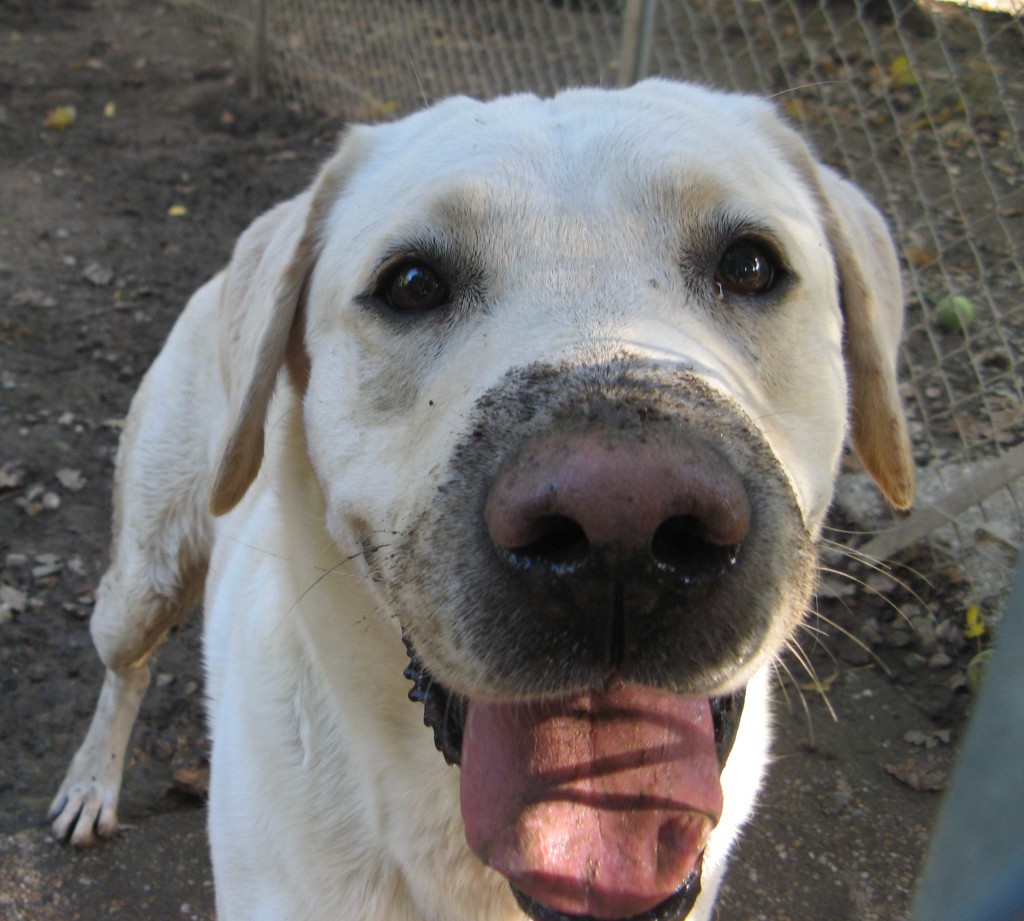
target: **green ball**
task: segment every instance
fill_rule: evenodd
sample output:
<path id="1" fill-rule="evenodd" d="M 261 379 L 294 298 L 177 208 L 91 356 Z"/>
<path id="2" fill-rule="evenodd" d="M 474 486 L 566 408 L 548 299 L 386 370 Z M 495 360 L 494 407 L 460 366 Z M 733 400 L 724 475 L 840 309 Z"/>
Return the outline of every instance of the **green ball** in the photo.
<path id="1" fill-rule="evenodd" d="M 936 304 L 934 315 L 935 322 L 943 331 L 952 332 L 965 329 L 974 320 L 975 314 L 974 305 L 970 299 L 962 295 L 951 295 L 943 298 Z"/>

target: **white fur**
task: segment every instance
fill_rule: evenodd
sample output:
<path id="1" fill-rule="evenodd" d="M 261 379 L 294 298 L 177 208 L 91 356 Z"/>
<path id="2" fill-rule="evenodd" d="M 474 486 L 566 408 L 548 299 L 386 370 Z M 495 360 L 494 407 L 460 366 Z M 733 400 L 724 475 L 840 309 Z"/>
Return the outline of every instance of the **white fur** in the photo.
<path id="1" fill-rule="evenodd" d="M 894 504 L 909 502 L 909 461 L 893 371 L 901 313 L 898 276 L 884 224 L 860 194 L 814 162 L 802 144 L 761 101 L 652 80 L 624 93 L 576 90 L 547 101 L 517 96 L 486 104 L 454 99 L 394 124 L 351 130 L 313 189 L 263 217 L 244 235 L 227 270 L 194 295 L 133 403 L 119 459 L 113 564 L 101 587 L 92 633 L 109 674 L 90 732 L 54 802 L 54 832 L 79 844 L 113 832 L 124 749 L 149 672 L 144 662 L 205 580 L 205 645 L 213 754 L 209 825 L 220 920 L 487 921 L 522 919 L 505 882 L 473 857 L 463 840 L 457 769 L 445 766 L 407 693 L 399 614 L 363 564 L 358 536 L 370 533 L 381 547 L 410 528 L 430 498 L 477 399 L 513 368 L 537 362 L 586 362 L 621 353 L 694 372 L 754 419 L 791 486 L 809 534 L 816 536 L 829 503 L 846 428 L 851 375 L 861 417 L 857 448 Z M 487 310 L 450 328 L 442 344 L 414 355 L 359 301 L 382 254 L 397 241 L 431 234 L 480 251 L 490 266 Z M 770 314 L 734 311 L 729 323 L 687 298 L 678 278 L 677 250 L 690 228 L 718 212 L 743 215 L 774 233 L 798 281 Z M 739 736 L 723 775 L 726 811 L 705 852 L 703 894 L 690 918 L 708 919 L 730 846 L 753 806 L 767 750 L 767 667 L 762 659 L 735 677 L 750 680 Z M 286 352 L 309 361 L 308 387 L 280 368 Z M 302 343 L 286 342 L 297 303 L 306 323 Z"/>

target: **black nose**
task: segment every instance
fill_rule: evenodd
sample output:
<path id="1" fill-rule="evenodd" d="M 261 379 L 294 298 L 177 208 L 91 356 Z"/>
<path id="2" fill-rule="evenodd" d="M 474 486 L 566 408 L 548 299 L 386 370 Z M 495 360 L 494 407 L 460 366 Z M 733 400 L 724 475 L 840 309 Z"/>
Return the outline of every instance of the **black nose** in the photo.
<path id="1" fill-rule="evenodd" d="M 751 510 L 747 493 L 737 472 L 715 449 L 697 435 L 676 432 L 627 437 L 614 432 L 597 431 L 548 435 L 528 444 L 501 470 L 489 494 L 484 515 L 490 536 L 511 566 L 560 582 L 644 580 L 666 588 L 681 588 L 722 578 L 737 560 L 740 545 L 750 530 Z"/>

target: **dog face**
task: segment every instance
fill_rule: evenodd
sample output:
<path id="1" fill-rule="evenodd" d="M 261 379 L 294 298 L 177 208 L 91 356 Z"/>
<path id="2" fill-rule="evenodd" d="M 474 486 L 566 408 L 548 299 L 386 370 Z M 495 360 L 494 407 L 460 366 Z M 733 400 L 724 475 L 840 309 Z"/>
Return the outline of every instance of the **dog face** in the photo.
<path id="1" fill-rule="evenodd" d="M 498 473 L 546 434 L 567 429 L 580 438 L 613 428 L 626 446 L 663 429 L 687 443 L 701 436 L 716 454 L 703 464 L 731 468 L 752 506 L 752 524 L 728 579 L 697 578 L 685 601 L 651 602 L 683 634 L 671 641 L 663 623 L 651 628 L 667 664 L 636 662 L 637 677 L 682 689 L 734 687 L 772 652 L 804 607 L 814 565 L 808 547 L 826 511 L 845 430 L 848 392 L 836 258 L 813 177 L 801 174 L 775 124 L 767 140 L 758 129 L 772 118 L 759 104 L 655 84 L 633 95 L 570 94 L 548 103 L 519 97 L 486 106 L 459 100 L 348 142 L 365 146 L 359 176 L 332 204 L 308 299 L 306 342 L 312 371 L 305 403 L 310 446 L 337 541 L 363 547 L 402 624 L 440 680 L 463 693 L 503 697 L 589 684 L 602 669 L 599 639 L 581 655 L 579 625 L 551 617 L 551 592 L 496 560 L 484 512 Z M 682 608 L 701 609 L 709 623 L 678 627 Z M 537 618 L 524 594 L 535 593 L 548 615 Z M 552 670 L 547 656 L 562 645 L 562 662 Z M 424 475 L 409 477 L 409 457 Z M 564 608 L 589 608 L 583 596 Z M 696 633 L 716 648 L 703 653 Z"/>
<path id="2" fill-rule="evenodd" d="M 624 92 L 572 91 L 547 101 L 517 96 L 487 104 L 454 99 L 393 125 L 349 130 L 339 154 L 270 240 L 242 244 L 264 255 L 239 276 L 260 293 L 234 298 L 264 320 L 250 342 L 235 335 L 232 388 L 238 414 L 214 493 L 214 510 L 230 508 L 256 472 L 265 406 L 282 362 L 302 392 L 307 452 L 324 497 L 328 529 L 343 553 L 360 554 L 380 603 L 407 639 L 420 692 L 445 756 L 463 764 L 463 810 L 472 849 L 513 881 L 523 907 L 536 917 L 640 915 L 675 897 L 671 918 L 685 913 L 704 841 L 722 809 L 715 774 L 728 749 L 728 721 L 746 681 L 776 653 L 807 607 L 816 577 L 813 544 L 826 514 L 852 405 L 854 444 L 891 502 L 908 504 L 912 473 L 893 372 L 900 321 L 898 273 L 883 225 L 861 195 L 813 161 L 804 146 L 761 102 L 653 80 Z M 609 832 L 603 796 L 629 802 L 664 796 L 669 812 Z M 612 758 L 626 761 L 624 788 L 596 792 L 591 768 Z M 670 779 L 652 778 L 642 760 L 658 744 Z M 567 814 L 550 806 L 564 782 L 573 787 Z M 565 842 L 568 826 L 604 843 Z M 580 720 L 587 724 L 588 755 L 579 748 Z"/>

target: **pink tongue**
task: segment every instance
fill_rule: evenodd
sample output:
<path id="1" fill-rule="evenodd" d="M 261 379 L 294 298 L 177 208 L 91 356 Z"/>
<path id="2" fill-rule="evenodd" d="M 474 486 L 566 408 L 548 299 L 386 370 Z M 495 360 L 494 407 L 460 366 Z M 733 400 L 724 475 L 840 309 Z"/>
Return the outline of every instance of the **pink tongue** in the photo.
<path id="1" fill-rule="evenodd" d="M 722 813 L 722 796 L 710 708 L 707 699 L 687 698 L 616 681 L 602 692 L 588 692 L 569 699 L 531 704 L 470 703 L 465 725 L 461 757 L 461 804 L 469 846 L 486 863 L 535 900 L 564 914 L 620 919 L 648 911 L 673 894 L 695 867 L 707 836 Z"/>

